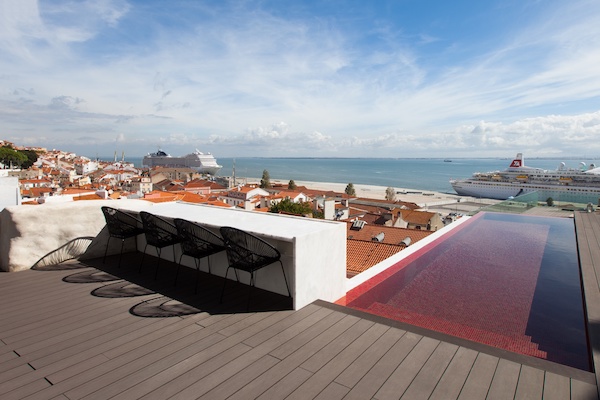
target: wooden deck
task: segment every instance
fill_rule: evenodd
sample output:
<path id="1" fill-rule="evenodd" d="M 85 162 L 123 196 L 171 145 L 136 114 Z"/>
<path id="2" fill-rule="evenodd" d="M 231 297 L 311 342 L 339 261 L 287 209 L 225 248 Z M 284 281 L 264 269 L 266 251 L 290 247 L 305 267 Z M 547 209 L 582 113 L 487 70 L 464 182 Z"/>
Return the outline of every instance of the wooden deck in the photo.
<path id="1" fill-rule="evenodd" d="M 0 274 L 0 398 L 5 399 L 167 399 L 255 399 L 365 399 L 369 398 L 438 399 L 597 399 L 596 374 L 586 372 L 456 339 L 319 301 L 293 312 L 289 298 L 260 291 L 255 292 L 247 312 L 247 288 L 232 283 L 227 289 L 224 304 L 218 302 L 223 280 L 203 273 L 198 293 L 194 294 L 194 276 L 189 269 L 181 276 L 177 287 L 173 287 L 174 267 L 163 261 L 157 280 L 153 280 L 155 259 L 147 257 L 141 274 L 137 274 L 140 254 L 125 254 L 121 269 L 116 268 L 117 257 L 90 261 L 82 269 L 64 269 L 84 266 L 77 262 L 69 262 L 46 269 Z M 600 249 L 600 216 L 595 214 L 578 215 L 578 236 L 591 324 L 594 358 L 598 356 Z"/>

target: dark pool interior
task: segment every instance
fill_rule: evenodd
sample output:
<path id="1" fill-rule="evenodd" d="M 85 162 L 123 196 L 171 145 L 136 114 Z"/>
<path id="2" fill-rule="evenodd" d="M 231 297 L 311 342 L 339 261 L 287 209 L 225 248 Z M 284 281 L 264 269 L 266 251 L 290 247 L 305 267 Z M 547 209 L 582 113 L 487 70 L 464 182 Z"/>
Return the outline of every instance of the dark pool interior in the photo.
<path id="1" fill-rule="evenodd" d="M 347 306 L 418 326 L 522 354 L 540 358 L 589 371 L 590 363 L 574 224 L 572 219 L 493 213 L 479 213 L 458 228 L 349 292 L 344 300 Z"/>

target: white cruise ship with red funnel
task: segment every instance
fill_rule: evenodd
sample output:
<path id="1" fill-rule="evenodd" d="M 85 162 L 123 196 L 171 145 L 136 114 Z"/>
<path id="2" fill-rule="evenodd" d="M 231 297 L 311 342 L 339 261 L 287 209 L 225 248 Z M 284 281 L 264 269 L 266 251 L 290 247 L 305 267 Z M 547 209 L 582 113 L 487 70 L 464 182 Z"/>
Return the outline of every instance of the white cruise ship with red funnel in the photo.
<path id="1" fill-rule="evenodd" d="M 490 172 L 475 172 L 471 178 L 450 180 L 450 184 L 459 195 L 503 200 L 536 191 L 555 200 L 590 202 L 597 204 L 600 197 L 600 168 L 591 163 L 588 167 L 584 162 L 580 163 L 579 168 L 568 168 L 562 162 L 556 170 L 547 170 L 526 166 L 522 153 L 518 153 L 516 157 L 505 170 Z"/>

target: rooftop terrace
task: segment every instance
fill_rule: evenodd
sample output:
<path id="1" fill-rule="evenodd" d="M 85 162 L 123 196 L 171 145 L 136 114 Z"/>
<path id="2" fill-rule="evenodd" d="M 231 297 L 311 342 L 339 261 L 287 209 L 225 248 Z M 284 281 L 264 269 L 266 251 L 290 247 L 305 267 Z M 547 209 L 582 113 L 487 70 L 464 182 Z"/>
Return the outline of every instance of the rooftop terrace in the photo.
<path id="1" fill-rule="evenodd" d="M 158 280 L 153 280 L 156 259 L 146 256 L 141 275 L 137 271 L 142 253 L 124 254 L 121 268 L 117 268 L 118 256 L 110 256 L 104 265 L 101 259 L 70 261 L 33 270 L 0 274 L 0 398 L 7 399 L 205 398 L 210 399 L 286 398 L 291 399 L 386 398 L 475 399 L 481 398 L 552 399 L 598 399 L 597 373 L 591 373 L 531 357 L 523 356 L 360 312 L 319 300 L 293 311 L 290 298 L 259 289 L 246 312 L 247 286 L 229 283 L 224 303 L 218 303 L 223 280 L 220 276 L 201 275 L 199 293 L 194 295 L 194 277 L 191 270 L 186 270 L 174 287 L 175 265 L 162 260 Z M 576 225 L 594 363 L 600 366 L 600 213 L 575 213 Z"/>

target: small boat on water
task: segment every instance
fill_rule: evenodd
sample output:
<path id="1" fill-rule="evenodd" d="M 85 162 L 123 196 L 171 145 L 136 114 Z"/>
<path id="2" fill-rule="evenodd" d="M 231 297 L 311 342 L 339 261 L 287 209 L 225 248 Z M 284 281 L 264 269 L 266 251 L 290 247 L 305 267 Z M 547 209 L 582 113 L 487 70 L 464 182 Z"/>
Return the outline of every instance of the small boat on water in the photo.
<path id="1" fill-rule="evenodd" d="M 600 168 L 591 163 L 588 167 L 584 162 L 580 163 L 579 168 L 567 168 L 563 161 L 556 170 L 547 170 L 526 166 L 522 153 L 518 153 L 516 157 L 505 170 L 489 172 L 475 172 L 471 178 L 450 180 L 450 183 L 458 195 L 497 199 L 503 200 L 520 195 L 533 192 L 541 192 L 546 196 L 556 199 L 571 199 L 568 201 L 591 202 L 597 204 L 600 197 Z"/>
<path id="2" fill-rule="evenodd" d="M 150 168 L 158 166 L 175 168 L 178 167 L 184 167 L 191 168 L 200 173 L 214 175 L 222 168 L 211 153 L 205 153 L 201 152 L 196 149 L 194 152 L 181 157 L 173 157 L 159 148 L 158 151 L 154 153 L 150 153 L 143 158 L 141 166 Z"/>

